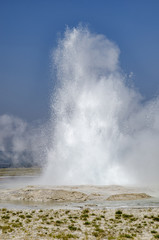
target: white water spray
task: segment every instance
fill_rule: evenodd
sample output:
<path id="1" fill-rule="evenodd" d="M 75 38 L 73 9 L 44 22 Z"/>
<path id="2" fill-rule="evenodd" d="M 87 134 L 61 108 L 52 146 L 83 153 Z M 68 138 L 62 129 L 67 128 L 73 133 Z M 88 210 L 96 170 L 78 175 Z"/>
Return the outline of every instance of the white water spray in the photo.
<path id="1" fill-rule="evenodd" d="M 51 126 L 50 130 L 52 135 L 50 144 L 47 155 L 48 163 L 43 176 L 43 182 L 48 184 L 133 184 L 138 182 L 151 183 L 159 180 L 159 176 L 158 172 L 159 166 L 159 100 L 156 99 L 143 105 L 141 102 L 142 98 L 139 93 L 126 85 L 124 77 L 121 73 L 118 61 L 119 53 L 118 47 L 104 36 L 90 33 L 88 29 L 82 28 L 75 28 L 71 30 L 67 29 L 64 38 L 59 41 L 59 45 L 54 53 L 54 64 L 57 70 L 57 76 L 58 86 L 55 94 L 53 94 L 51 109 L 52 109 L 51 122 Z"/>

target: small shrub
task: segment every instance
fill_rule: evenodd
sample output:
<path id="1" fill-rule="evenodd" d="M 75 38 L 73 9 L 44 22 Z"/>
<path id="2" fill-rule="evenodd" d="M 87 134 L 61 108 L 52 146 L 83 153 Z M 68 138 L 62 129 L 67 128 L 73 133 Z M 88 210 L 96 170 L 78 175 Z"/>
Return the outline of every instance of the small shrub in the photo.
<path id="1" fill-rule="evenodd" d="M 2 208 L 3 213 L 4 212 L 8 210 L 6 208 Z"/>
<path id="2" fill-rule="evenodd" d="M 118 210 L 114 213 L 117 215 L 121 215 L 122 213 L 122 211 L 120 210 Z"/>
<path id="3" fill-rule="evenodd" d="M 90 225 L 91 223 L 87 221 L 83 224 L 86 225 Z"/>
<path id="4" fill-rule="evenodd" d="M 10 219 L 10 216 L 9 215 L 5 215 L 0 218 L 4 219 Z"/>
<path id="5" fill-rule="evenodd" d="M 82 214 L 80 218 L 83 219 L 84 218 L 88 218 L 90 216 L 87 214 Z"/>
<path id="6" fill-rule="evenodd" d="M 17 228 L 22 227 L 22 223 L 20 222 L 18 223 L 12 223 L 12 227 Z"/>
<path id="7" fill-rule="evenodd" d="M 27 222 L 27 224 L 31 222 L 31 220 L 30 219 L 26 219 L 25 222 L 26 224 Z"/>
<path id="8" fill-rule="evenodd" d="M 130 214 L 131 215 L 127 214 L 122 214 L 122 217 L 125 219 L 132 218 L 134 216 Z"/>
<path id="9" fill-rule="evenodd" d="M 126 238 L 133 238 L 131 235 L 127 234 L 123 234 L 119 237 L 123 238 L 121 237 Z"/>
<path id="10" fill-rule="evenodd" d="M 65 214 L 67 214 L 71 211 L 69 210 L 67 210 L 66 209 Z"/>
<path id="11" fill-rule="evenodd" d="M 25 215 L 22 214 L 18 216 L 21 217 L 19 218 L 25 219 Z"/>
<path id="12" fill-rule="evenodd" d="M 59 220 L 58 219 L 55 223 L 56 226 L 60 226 L 63 222 Z"/>
<path id="13" fill-rule="evenodd" d="M 0 226 L 0 228 L 4 234 L 5 233 L 8 231 L 8 232 L 12 232 L 14 230 L 10 227 L 12 226 L 5 225 L 4 226 Z"/>
<path id="14" fill-rule="evenodd" d="M 89 209 L 85 209 L 81 212 L 84 214 L 88 214 L 89 213 Z"/>
<path id="15" fill-rule="evenodd" d="M 76 229 L 78 228 L 73 225 L 69 225 L 71 226 L 68 226 L 69 230 L 74 231 L 78 230 Z"/>

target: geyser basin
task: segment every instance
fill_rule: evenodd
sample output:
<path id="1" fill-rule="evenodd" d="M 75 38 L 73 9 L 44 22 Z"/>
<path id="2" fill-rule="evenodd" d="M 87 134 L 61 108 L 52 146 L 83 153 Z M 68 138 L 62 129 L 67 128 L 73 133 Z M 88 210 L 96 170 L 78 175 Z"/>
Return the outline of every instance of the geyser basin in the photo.
<path id="1" fill-rule="evenodd" d="M 90 208 L 94 209 L 117 208 L 136 208 L 159 207 L 159 199 L 157 195 L 158 192 L 154 189 L 131 187 L 126 187 L 114 185 L 110 186 L 94 186 L 90 185 L 76 186 L 39 186 L 35 185 L 29 186 L 24 187 L 24 185 L 20 186 L 16 186 L 16 181 L 14 187 L 12 184 L 12 188 L 8 189 L 4 184 L 0 190 L 0 207 L 14 208 L 33 208 L 37 209 L 41 208 L 66 209 L 73 209 Z"/>
<path id="2" fill-rule="evenodd" d="M 143 104 L 141 95 L 132 88 L 128 87 L 119 65 L 119 51 L 118 47 L 104 36 L 90 33 L 86 28 L 80 27 L 66 30 L 64 38 L 60 40 L 57 48 L 53 54 L 53 60 L 57 78 L 57 87 L 51 99 L 51 110 L 50 129 L 51 133 L 50 144 L 47 150 L 47 156 L 48 164 L 44 172 L 42 182 L 45 184 L 109 184 L 117 184 L 156 183 L 159 177 L 158 170 L 159 164 L 158 160 L 159 154 L 158 141 L 159 143 L 159 102 L 158 98 L 152 100 Z"/>

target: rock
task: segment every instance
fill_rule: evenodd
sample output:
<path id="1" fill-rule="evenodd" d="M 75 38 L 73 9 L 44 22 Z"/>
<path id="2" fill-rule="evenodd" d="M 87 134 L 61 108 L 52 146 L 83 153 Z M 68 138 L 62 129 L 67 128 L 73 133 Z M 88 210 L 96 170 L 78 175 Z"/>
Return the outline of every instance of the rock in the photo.
<path id="1" fill-rule="evenodd" d="M 0 199 L 7 200 L 12 200 L 17 201 L 19 200 L 37 202 L 63 202 L 67 201 L 76 202 L 82 202 L 87 200 L 87 194 L 80 192 L 76 191 L 72 191 L 55 189 L 38 189 L 31 187 L 32 188 L 26 187 L 28 188 L 19 189 L 12 191 L 7 192 L 3 192 L 3 194 L 1 194 Z"/>
<path id="2" fill-rule="evenodd" d="M 109 201 L 122 201 L 126 200 L 124 201 L 131 200 L 146 199 L 151 198 L 151 196 L 146 194 L 147 193 L 127 193 L 129 194 L 125 193 L 127 194 L 117 194 L 109 196 L 106 200 Z"/>

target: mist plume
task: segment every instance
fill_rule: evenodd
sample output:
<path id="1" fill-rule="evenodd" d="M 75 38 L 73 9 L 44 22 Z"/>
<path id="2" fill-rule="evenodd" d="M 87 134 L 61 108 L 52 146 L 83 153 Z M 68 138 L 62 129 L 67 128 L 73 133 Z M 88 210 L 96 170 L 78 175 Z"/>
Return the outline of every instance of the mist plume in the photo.
<path id="1" fill-rule="evenodd" d="M 47 157 L 48 165 L 44 173 L 43 182 L 51 184 L 120 184 L 153 183 L 159 180 L 159 150 L 158 146 L 159 140 L 159 98 L 143 103 L 143 97 L 133 88 L 128 86 L 125 76 L 120 68 L 119 59 L 119 49 L 116 44 L 108 40 L 105 36 L 91 33 L 87 28 L 79 27 L 71 29 L 67 29 L 63 38 L 59 40 L 58 46 L 53 55 L 53 63 L 56 70 L 57 84 L 56 92 L 53 95 L 51 101 L 51 116 L 50 121 L 51 141 L 47 151 Z"/>

